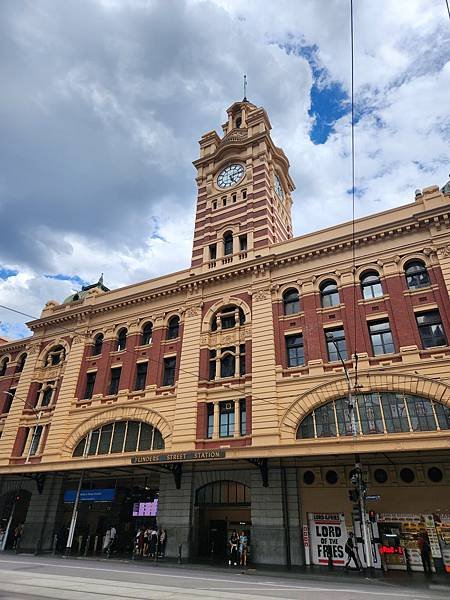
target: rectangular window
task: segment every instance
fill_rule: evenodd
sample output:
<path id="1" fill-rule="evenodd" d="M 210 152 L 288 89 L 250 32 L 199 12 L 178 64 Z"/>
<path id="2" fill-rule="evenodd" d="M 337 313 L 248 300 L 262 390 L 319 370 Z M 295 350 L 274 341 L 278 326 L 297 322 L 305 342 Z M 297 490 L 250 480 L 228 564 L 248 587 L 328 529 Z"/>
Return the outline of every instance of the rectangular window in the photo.
<path id="1" fill-rule="evenodd" d="M 242 344 L 239 346 L 240 360 L 239 368 L 240 372 L 240 376 L 241 376 L 245 375 L 246 371 L 246 363 L 245 344 Z"/>
<path id="2" fill-rule="evenodd" d="M 216 260 L 217 256 L 217 244 L 212 244 L 209 246 L 210 260 Z"/>
<path id="3" fill-rule="evenodd" d="M 120 367 L 116 367 L 111 369 L 111 375 L 109 391 L 109 395 L 117 395 L 119 388 L 121 373 L 122 368 Z"/>
<path id="4" fill-rule="evenodd" d="M 243 436 L 247 435 L 247 418 L 246 405 L 246 401 L 245 399 L 241 399 L 239 400 L 240 422 L 240 435 Z"/>
<path id="5" fill-rule="evenodd" d="M 84 399 L 91 399 L 93 395 L 94 388 L 96 377 L 96 372 L 89 372 L 88 374 L 87 372 L 86 386 L 85 390 Z"/>
<path id="6" fill-rule="evenodd" d="M 297 334 L 295 335 L 285 336 L 286 343 L 287 363 L 288 367 L 293 367 L 300 366 L 304 365 L 304 349 L 303 338 L 302 334 Z"/>
<path id="7" fill-rule="evenodd" d="M 423 349 L 439 346 L 447 345 L 447 340 L 438 310 L 434 310 L 429 312 L 418 314 L 416 314 L 416 319 L 422 343 Z"/>
<path id="8" fill-rule="evenodd" d="M 383 320 L 385 321 L 369 322 L 369 331 L 373 352 L 375 356 L 391 353 L 395 353 L 395 348 L 392 335 L 390 328 L 389 320 Z"/>
<path id="9" fill-rule="evenodd" d="M 16 390 L 14 389 L 9 389 L 7 393 L 3 395 L 6 397 L 6 398 L 3 409 L 3 414 L 5 414 L 9 413 L 14 397 Z"/>
<path id="10" fill-rule="evenodd" d="M 164 358 L 164 363 L 163 386 L 173 386 L 175 381 L 175 377 L 176 357 L 167 358 Z"/>
<path id="11" fill-rule="evenodd" d="M 330 362 L 333 362 L 347 359 L 346 343 L 345 338 L 345 333 L 344 329 L 343 327 L 330 330 L 326 330 L 325 334 L 327 345 L 328 358 Z"/>
<path id="12" fill-rule="evenodd" d="M 382 405 L 386 428 L 388 433 L 406 432 L 410 430 L 405 404 L 405 400 L 402 394 L 388 394 L 386 393 L 382 395 Z"/>
<path id="13" fill-rule="evenodd" d="M 220 402 L 219 407 L 219 437 L 230 437 L 234 435 L 235 418 L 234 407 L 234 402 L 228 401 Z"/>
<path id="14" fill-rule="evenodd" d="M 242 235 L 238 237 L 240 238 L 239 239 L 240 251 L 246 251 L 247 249 L 247 235 Z"/>
<path id="15" fill-rule="evenodd" d="M 384 433 L 383 423 L 381 414 L 380 399 L 377 394 L 367 394 L 358 396 L 357 400 L 358 404 L 361 426 L 363 434 L 369 434 Z"/>
<path id="16" fill-rule="evenodd" d="M 245 200 L 247 197 L 247 192 L 244 188 L 244 190 L 242 190 L 242 198 Z"/>
<path id="17" fill-rule="evenodd" d="M 213 435 L 214 423 L 214 404 L 212 403 L 208 403 L 207 406 L 207 427 L 206 436 L 208 439 L 212 439 Z"/>
<path id="18" fill-rule="evenodd" d="M 315 417 L 317 437 L 332 437 L 336 436 L 336 423 L 333 406 L 331 402 L 320 407 L 315 410 Z"/>
<path id="19" fill-rule="evenodd" d="M 38 452 L 42 435 L 43 428 L 41 425 L 37 425 L 30 430 L 31 438 L 30 442 L 29 455 L 34 456 Z"/>
<path id="20" fill-rule="evenodd" d="M 136 373 L 135 390 L 143 390 L 145 389 L 147 373 L 148 365 L 147 361 L 143 363 L 139 363 L 137 364 Z"/>
<path id="21" fill-rule="evenodd" d="M 214 380 L 216 376 L 216 350 L 210 350 L 209 353 L 209 380 Z"/>
<path id="22" fill-rule="evenodd" d="M 54 381 L 50 381 L 45 384 L 46 386 L 41 398 L 41 406 L 44 407 L 49 406 L 52 400 L 54 389 L 53 385 L 54 387 L 55 382 Z"/>

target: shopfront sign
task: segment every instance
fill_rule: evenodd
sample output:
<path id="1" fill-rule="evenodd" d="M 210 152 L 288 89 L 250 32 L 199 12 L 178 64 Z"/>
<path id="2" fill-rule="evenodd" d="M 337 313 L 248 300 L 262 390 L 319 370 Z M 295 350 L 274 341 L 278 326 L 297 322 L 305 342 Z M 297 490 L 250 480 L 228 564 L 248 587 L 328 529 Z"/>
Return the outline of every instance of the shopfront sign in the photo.
<path id="1" fill-rule="evenodd" d="M 345 565 L 345 553 L 344 549 L 347 536 L 347 532 L 344 513 L 308 513 L 309 529 L 309 537 L 311 556 L 313 564 L 328 564 L 328 556 L 331 555 L 333 565 Z"/>
<path id="2" fill-rule="evenodd" d="M 199 450 L 197 451 L 177 452 L 153 455 L 135 456 L 131 458 L 131 464 L 160 463 L 185 462 L 190 461 L 196 461 L 211 460 L 225 458 L 226 454 L 225 450 Z"/>
<path id="3" fill-rule="evenodd" d="M 98 489 L 81 489 L 80 494 L 79 501 L 96 502 L 110 502 L 114 500 L 115 494 L 115 488 L 100 488 Z M 66 490 L 64 494 L 64 502 L 71 503 L 75 502 L 76 498 L 77 490 Z"/>

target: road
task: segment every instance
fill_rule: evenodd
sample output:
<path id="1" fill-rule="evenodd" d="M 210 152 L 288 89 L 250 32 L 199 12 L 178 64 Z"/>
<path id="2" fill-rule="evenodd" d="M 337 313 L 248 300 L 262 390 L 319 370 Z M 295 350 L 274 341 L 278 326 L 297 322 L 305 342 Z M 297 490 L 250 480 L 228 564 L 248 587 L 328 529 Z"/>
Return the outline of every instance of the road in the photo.
<path id="1" fill-rule="evenodd" d="M 170 565 L 116 562 L 8 555 L 0 555 L 0 600 L 36 600 L 40 599 L 75 600 L 129 600 L 133 599 L 146 600 L 270 600 L 275 599 L 294 600 L 329 600 L 331 593 L 334 600 L 421 600 L 449 598 L 449 589 L 439 589 L 417 588 L 408 583 L 394 585 L 381 581 L 375 581 L 357 577 L 353 581 L 330 577 L 319 579 L 302 575 L 294 577 L 282 573 L 261 575 L 251 571 L 245 573 L 215 569 Z"/>

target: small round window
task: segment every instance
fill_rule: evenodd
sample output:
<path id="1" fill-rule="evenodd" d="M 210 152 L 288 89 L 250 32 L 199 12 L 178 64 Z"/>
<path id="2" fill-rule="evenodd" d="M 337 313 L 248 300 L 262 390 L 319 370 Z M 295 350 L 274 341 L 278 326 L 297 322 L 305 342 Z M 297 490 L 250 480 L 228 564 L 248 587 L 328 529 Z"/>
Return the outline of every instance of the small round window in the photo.
<path id="1" fill-rule="evenodd" d="M 314 475 L 313 471 L 307 470 L 309 471 L 305 471 L 303 475 L 303 480 L 306 485 L 310 485 L 314 483 L 315 479 L 315 475 Z"/>
<path id="2" fill-rule="evenodd" d="M 385 469 L 380 468 L 376 468 L 378 469 L 375 469 L 373 474 L 376 482 L 382 484 L 386 483 L 388 479 L 388 475 Z"/>
<path id="3" fill-rule="evenodd" d="M 428 469 L 427 474 L 430 481 L 437 483 L 443 480 L 443 473 L 441 469 L 437 467 L 433 466 Z"/>
<path id="4" fill-rule="evenodd" d="M 332 470 L 328 470 L 326 473 L 325 478 L 327 482 L 328 483 L 333 485 L 337 483 L 338 481 L 338 475 L 336 471 Z"/>
<path id="5" fill-rule="evenodd" d="M 403 482 L 408 483 L 412 483 L 415 479 L 415 475 L 413 470 L 407 467 L 401 469 L 400 473 L 400 477 Z"/>

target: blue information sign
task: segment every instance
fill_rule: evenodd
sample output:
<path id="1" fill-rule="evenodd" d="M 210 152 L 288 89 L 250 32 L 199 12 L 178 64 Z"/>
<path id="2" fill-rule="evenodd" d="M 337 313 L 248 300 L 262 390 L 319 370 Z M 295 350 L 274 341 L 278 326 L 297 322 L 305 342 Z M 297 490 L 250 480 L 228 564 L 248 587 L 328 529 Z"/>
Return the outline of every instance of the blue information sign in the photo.
<path id="1" fill-rule="evenodd" d="M 100 502 L 109 502 L 114 500 L 115 494 L 115 488 L 101 488 L 99 489 L 87 489 L 81 490 L 79 501 Z M 75 502 L 76 496 L 76 490 L 67 490 L 64 494 L 64 502 L 71 503 Z"/>

